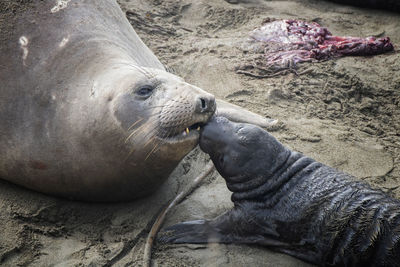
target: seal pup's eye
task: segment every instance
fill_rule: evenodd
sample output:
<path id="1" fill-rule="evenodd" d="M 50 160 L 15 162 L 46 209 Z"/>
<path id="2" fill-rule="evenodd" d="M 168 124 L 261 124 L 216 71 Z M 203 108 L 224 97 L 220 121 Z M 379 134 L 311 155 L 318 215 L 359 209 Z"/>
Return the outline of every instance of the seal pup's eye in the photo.
<path id="1" fill-rule="evenodd" d="M 219 158 L 218 159 L 220 167 L 223 167 L 225 161 L 224 160 L 224 155 L 223 154 L 219 155 Z"/>
<path id="2" fill-rule="evenodd" d="M 149 97 L 152 93 L 154 88 L 153 87 L 149 85 L 145 85 L 145 86 L 140 87 L 136 92 L 137 95 L 141 97 L 145 98 Z"/>

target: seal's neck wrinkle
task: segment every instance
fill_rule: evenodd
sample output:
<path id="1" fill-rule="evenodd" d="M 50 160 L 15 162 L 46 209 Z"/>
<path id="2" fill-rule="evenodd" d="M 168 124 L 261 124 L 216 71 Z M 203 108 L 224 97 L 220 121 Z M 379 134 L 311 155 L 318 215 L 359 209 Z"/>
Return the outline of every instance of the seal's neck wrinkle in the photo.
<path id="1" fill-rule="evenodd" d="M 295 188 L 295 184 L 299 183 L 305 175 L 301 175 L 303 172 L 307 172 L 309 168 L 316 169 L 322 165 L 309 158 L 304 156 L 300 153 L 296 152 L 291 152 L 283 163 L 277 166 L 273 173 L 269 170 L 265 170 L 265 174 L 258 177 L 247 182 L 234 184 L 228 184 L 228 188 L 233 192 L 232 197 L 232 201 L 235 202 L 249 200 L 261 200 L 266 206 L 273 207 L 281 198 L 284 195 Z"/>

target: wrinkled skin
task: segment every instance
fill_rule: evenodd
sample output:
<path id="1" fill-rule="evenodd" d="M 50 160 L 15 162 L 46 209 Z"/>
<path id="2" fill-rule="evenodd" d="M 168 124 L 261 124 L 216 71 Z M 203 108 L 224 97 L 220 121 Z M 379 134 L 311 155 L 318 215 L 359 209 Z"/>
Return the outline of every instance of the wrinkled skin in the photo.
<path id="1" fill-rule="evenodd" d="M 218 171 L 226 181 L 227 186 L 232 193 L 233 209 L 212 220 L 201 220 L 185 222 L 168 227 L 160 239 L 165 242 L 178 243 L 206 243 L 210 242 L 260 244 L 318 265 L 329 266 L 400 266 L 400 201 L 392 198 L 381 191 L 373 189 L 368 185 L 348 175 L 320 163 L 299 153 L 290 151 L 266 131 L 254 125 L 237 123 L 233 123 L 224 118 L 217 117 L 209 122 L 202 131 L 200 141 L 200 148 L 209 154 Z"/>

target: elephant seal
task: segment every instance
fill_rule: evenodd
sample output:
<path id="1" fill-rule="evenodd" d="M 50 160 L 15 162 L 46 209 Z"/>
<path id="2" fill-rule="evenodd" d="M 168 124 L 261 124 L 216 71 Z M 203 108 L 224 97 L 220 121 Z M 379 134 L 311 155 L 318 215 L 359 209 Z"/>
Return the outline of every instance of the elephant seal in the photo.
<path id="1" fill-rule="evenodd" d="M 210 242 L 259 244 L 315 264 L 326 266 L 400 266 L 400 201 L 392 198 L 347 174 L 338 171 L 301 154 L 285 147 L 266 131 L 254 125 L 233 123 L 224 118 L 215 118 L 203 128 L 200 139 L 200 148 L 209 154 L 216 168 L 226 181 L 228 189 L 233 192 L 231 199 L 234 203 L 234 208 L 212 220 L 200 220 L 181 223 L 167 228 L 161 238 L 164 242 L 181 243 L 206 243 Z"/>
<path id="2" fill-rule="evenodd" d="M 156 57 L 137 35 L 115 0 L 87 0 L 79 1 L 69 0 L 23 1 L 6 0 L 2 5 L 16 7 L 9 12 L 3 8 L 4 18 L 0 28 L 2 33 L 0 47 L 0 151 L 0 177 L 6 180 L 43 193 L 74 199 L 105 202 L 129 200 L 144 196 L 156 190 L 168 177 L 184 156 L 198 144 L 200 128 L 216 111 L 216 102 L 214 96 L 168 72 Z M 226 109 L 233 117 L 240 110 L 226 104 Z M 266 121 L 247 112 L 251 120 L 258 120 L 261 124 Z M 221 114 L 225 105 L 221 101 Z"/>

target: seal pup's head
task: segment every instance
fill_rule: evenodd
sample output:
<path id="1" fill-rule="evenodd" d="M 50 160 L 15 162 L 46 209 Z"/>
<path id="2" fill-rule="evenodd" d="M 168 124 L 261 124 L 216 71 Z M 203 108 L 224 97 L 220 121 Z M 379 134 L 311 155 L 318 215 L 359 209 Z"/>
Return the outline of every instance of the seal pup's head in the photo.
<path id="1" fill-rule="evenodd" d="M 234 123 L 223 117 L 213 117 L 201 131 L 200 144 L 200 148 L 205 152 L 209 154 L 215 166 L 220 174 L 225 178 L 228 183 L 239 183 L 247 181 L 252 178 L 258 177 L 261 172 L 266 177 L 275 172 L 281 162 L 285 160 L 288 156 L 289 152 L 282 144 L 266 131 L 259 127 L 251 124 L 241 123 Z"/>

